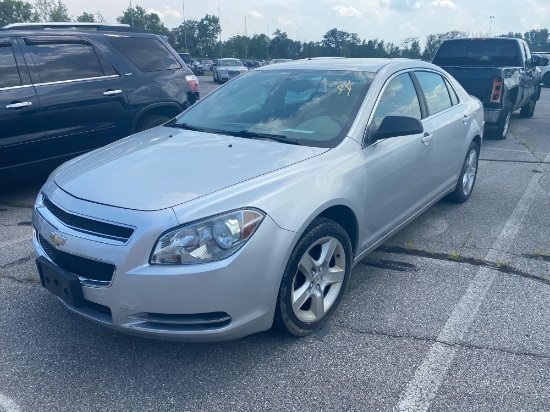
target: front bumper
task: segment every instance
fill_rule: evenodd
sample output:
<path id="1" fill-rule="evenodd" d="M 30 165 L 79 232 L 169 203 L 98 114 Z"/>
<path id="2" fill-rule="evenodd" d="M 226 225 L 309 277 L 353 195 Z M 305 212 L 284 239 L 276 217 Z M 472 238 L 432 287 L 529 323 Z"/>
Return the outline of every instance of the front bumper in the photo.
<path id="1" fill-rule="evenodd" d="M 149 265 L 148 260 L 156 240 L 165 230 L 179 225 L 171 209 L 149 212 L 119 209 L 74 198 L 49 182 L 43 189 L 51 202 L 71 214 L 134 227 L 134 234 L 125 242 L 101 238 L 75 230 L 60 220 L 44 206 L 35 207 L 33 214 L 34 237 L 33 242 L 38 255 L 52 261 L 40 242 L 48 242 L 46 249 L 51 250 L 50 235 L 55 232 L 67 240 L 55 249 L 69 255 L 110 264 L 116 268 L 111 282 L 99 285 L 81 278 L 81 282 L 85 305 L 76 307 L 62 301 L 73 312 L 109 327 L 127 333 L 163 339 L 187 341 L 215 341 L 233 339 L 271 328 L 281 277 L 296 234 L 280 229 L 268 215 L 248 243 L 235 254 L 223 261 L 187 266 Z"/>

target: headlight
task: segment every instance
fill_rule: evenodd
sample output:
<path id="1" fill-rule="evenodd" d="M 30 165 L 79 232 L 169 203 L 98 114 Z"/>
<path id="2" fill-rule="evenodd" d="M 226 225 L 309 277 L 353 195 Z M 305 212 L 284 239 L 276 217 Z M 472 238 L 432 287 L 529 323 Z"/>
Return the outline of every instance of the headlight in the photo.
<path id="1" fill-rule="evenodd" d="M 261 211 L 250 209 L 243 209 L 210 218 L 171 230 L 162 235 L 156 243 L 150 259 L 150 264 L 172 264 L 179 265 L 205 263 L 223 259 L 229 257 L 241 248 L 253 234 L 265 216 Z"/>
<path id="2" fill-rule="evenodd" d="M 227 74 L 227 70 L 225 69 L 221 69 L 218 71 L 222 74 Z"/>

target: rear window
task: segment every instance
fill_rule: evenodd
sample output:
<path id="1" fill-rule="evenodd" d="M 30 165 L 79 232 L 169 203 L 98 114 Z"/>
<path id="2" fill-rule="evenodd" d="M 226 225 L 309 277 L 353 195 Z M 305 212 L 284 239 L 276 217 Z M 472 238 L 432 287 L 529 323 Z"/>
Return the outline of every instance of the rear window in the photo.
<path id="1" fill-rule="evenodd" d="M 513 41 L 489 39 L 485 39 L 473 40 L 470 39 L 466 40 L 456 40 L 443 42 L 433 59 L 433 63 L 440 66 L 485 66 L 489 67 L 500 66 L 520 66 L 519 51 L 517 42 Z"/>
<path id="2" fill-rule="evenodd" d="M 108 41 L 137 68 L 143 72 L 151 72 L 169 70 L 173 70 L 181 68 L 180 64 L 164 44 L 158 40 L 153 38 L 121 37 L 108 37 Z"/>
<path id="3" fill-rule="evenodd" d="M 51 82 L 100 77 L 104 76 L 104 72 L 96 53 L 93 47 L 89 44 L 80 40 L 40 38 L 25 38 L 25 42 L 34 62 L 36 68 L 38 72 L 41 82 Z"/>
<path id="4" fill-rule="evenodd" d="M 17 86 L 21 85 L 21 81 L 15 59 L 12 49 L 11 45 L 4 45 L 0 44 L 0 88 L 10 87 Z"/>

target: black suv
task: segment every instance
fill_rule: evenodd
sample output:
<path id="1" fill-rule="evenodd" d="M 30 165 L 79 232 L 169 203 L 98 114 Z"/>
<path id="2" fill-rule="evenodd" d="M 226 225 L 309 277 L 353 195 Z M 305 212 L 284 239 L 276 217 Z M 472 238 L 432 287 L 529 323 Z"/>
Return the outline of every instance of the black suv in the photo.
<path id="1" fill-rule="evenodd" d="M 0 29 L 0 185 L 45 174 L 66 160 L 134 133 L 162 124 L 195 102 L 199 97 L 198 80 L 177 54 L 162 37 L 124 25 L 64 24 L 13 24 Z"/>

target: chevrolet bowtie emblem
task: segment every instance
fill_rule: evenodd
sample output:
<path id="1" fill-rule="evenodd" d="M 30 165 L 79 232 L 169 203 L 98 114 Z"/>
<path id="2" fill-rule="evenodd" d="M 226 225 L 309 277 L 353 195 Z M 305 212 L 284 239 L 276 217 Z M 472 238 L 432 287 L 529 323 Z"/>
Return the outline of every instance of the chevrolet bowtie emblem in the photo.
<path id="1" fill-rule="evenodd" d="M 58 232 L 52 232 L 50 236 L 50 238 L 54 245 L 57 247 L 64 245 L 66 241 L 66 238 L 62 237 Z"/>

